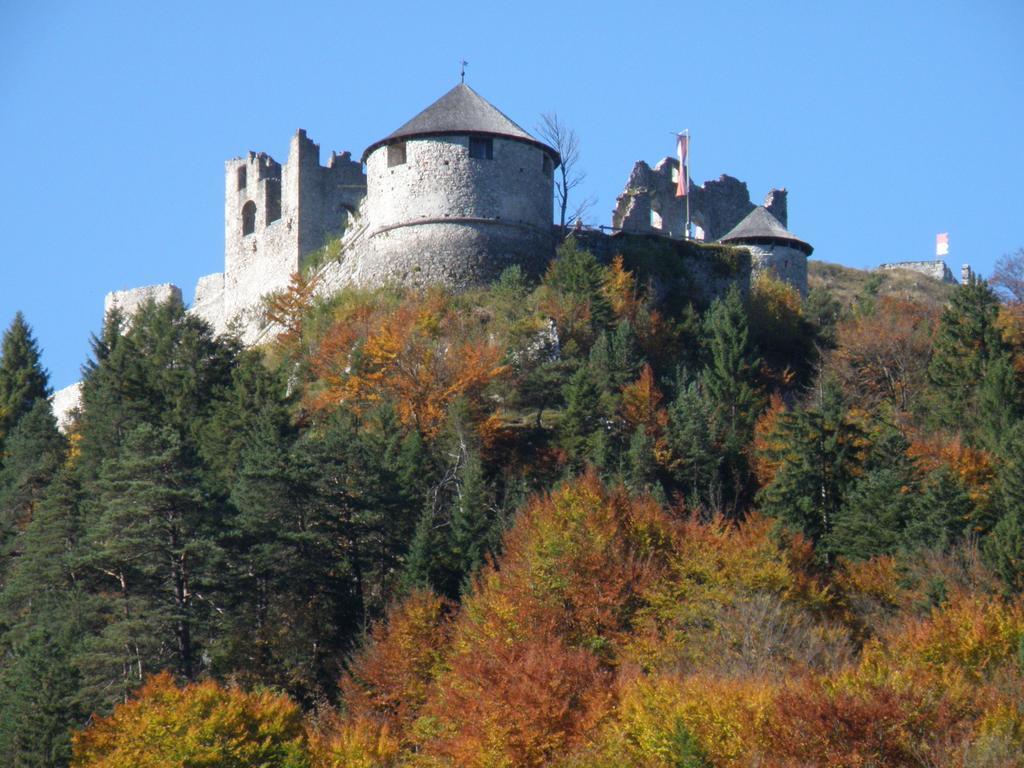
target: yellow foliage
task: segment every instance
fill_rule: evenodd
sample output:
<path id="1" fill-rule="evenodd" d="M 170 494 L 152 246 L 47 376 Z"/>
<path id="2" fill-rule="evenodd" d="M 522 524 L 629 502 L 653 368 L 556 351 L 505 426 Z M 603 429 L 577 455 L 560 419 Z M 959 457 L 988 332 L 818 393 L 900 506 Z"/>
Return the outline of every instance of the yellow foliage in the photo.
<path id="1" fill-rule="evenodd" d="M 78 768 L 176 768 L 180 766 L 222 766 L 226 768 L 257 766 L 268 768 L 305 768 L 308 764 L 305 749 L 306 741 L 299 707 L 285 696 L 266 691 L 247 692 L 235 687 L 223 687 L 210 680 L 178 688 L 169 674 L 162 673 L 151 678 L 129 702 L 117 706 L 111 716 L 95 718 L 86 729 L 73 735 L 73 767 Z"/>
<path id="2" fill-rule="evenodd" d="M 391 768 L 398 765 L 400 746 L 398 740 L 392 737 L 386 724 L 380 724 L 364 718 L 356 718 L 332 724 L 327 734 L 320 732 L 313 734 L 310 739 L 310 768 Z"/>

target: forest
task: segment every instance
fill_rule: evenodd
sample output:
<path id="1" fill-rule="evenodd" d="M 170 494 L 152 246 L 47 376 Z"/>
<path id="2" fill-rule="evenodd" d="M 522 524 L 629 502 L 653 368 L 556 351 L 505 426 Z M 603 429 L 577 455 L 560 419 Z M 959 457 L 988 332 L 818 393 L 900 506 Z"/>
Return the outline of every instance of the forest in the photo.
<path id="1" fill-rule="evenodd" d="M 148 304 L 130 318 L 110 312 L 83 368 L 82 406 L 65 432 L 57 429 L 37 338 L 19 313 L 4 332 L 0 360 L 0 763 L 15 768 L 169 768 L 173 766 L 310 768 L 834 766 L 838 767 L 1023 768 L 1024 731 L 1024 279 L 1024 253 L 1004 257 L 993 280 L 971 279 L 935 297 L 883 291 L 884 276 L 872 276 L 851 296 L 816 287 L 807 297 L 767 273 L 708 302 L 667 284 L 650 260 L 627 255 L 603 264 L 569 237 L 540 281 L 511 266 L 492 285 L 467 292 L 351 289 L 322 297 L 315 271 L 294 275 L 289 289 L 267 298 L 267 316 L 280 333 L 255 350 L 213 332 L 179 303 Z"/>

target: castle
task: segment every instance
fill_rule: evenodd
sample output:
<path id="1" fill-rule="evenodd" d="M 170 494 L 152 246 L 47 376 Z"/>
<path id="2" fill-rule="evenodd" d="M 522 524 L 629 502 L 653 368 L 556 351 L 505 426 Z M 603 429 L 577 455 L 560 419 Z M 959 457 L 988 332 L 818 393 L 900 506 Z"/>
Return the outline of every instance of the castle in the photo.
<path id="1" fill-rule="evenodd" d="M 553 256 L 560 233 L 553 224 L 554 178 L 562 159 L 556 149 L 532 136 L 468 86 L 461 83 L 399 128 L 366 148 L 358 162 L 348 152 L 331 154 L 326 166 L 320 165 L 320 148 L 301 129 L 292 137 L 287 160 L 281 164 L 262 151 L 225 162 L 224 271 L 199 278 L 190 312 L 208 321 L 217 333 L 234 332 L 247 344 L 259 343 L 272 331 L 264 318 L 262 297 L 287 287 L 291 276 L 332 242 L 331 256 L 317 266 L 322 290 L 331 291 L 346 285 L 375 286 L 392 283 L 414 286 L 442 284 L 458 289 L 490 282 L 507 266 L 517 264 L 530 274 L 539 275 Z M 751 202 L 745 183 L 724 175 L 717 180 L 690 187 L 690 204 L 697 240 L 745 247 L 751 256 L 741 271 L 726 278 L 745 288 L 756 271 L 771 270 L 806 294 L 808 244 L 788 232 L 786 190 L 772 190 L 761 207 Z M 667 157 L 653 168 L 641 161 L 635 165 L 623 193 L 618 197 L 611 227 L 587 230 L 587 242 L 605 255 L 622 244 L 622 236 L 655 237 L 677 242 L 684 236 L 683 200 L 674 195 L 680 164 Z M 105 312 L 117 307 L 129 317 L 144 300 L 182 299 L 178 287 L 166 284 L 107 294 Z M 75 385 L 54 395 L 54 408 L 63 417 L 77 402 Z"/>

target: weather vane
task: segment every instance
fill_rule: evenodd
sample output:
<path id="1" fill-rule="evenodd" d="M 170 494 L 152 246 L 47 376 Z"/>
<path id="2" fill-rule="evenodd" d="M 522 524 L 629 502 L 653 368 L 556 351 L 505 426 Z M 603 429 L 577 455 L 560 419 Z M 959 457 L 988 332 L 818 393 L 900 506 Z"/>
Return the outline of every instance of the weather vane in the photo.
<path id="1" fill-rule="evenodd" d="M 466 67 L 469 63 L 465 60 L 461 60 L 461 68 L 460 75 L 461 81 L 464 85 L 466 72 Z"/>

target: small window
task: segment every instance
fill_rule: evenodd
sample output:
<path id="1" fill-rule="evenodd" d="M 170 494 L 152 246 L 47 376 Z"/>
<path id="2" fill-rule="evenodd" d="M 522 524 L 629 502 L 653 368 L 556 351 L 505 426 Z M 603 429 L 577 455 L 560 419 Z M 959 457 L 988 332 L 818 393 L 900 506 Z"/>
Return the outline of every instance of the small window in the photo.
<path id="1" fill-rule="evenodd" d="M 237 189 L 242 190 L 246 188 L 247 184 L 247 170 L 246 166 L 240 166 L 237 170 Z"/>
<path id="2" fill-rule="evenodd" d="M 553 169 L 552 166 L 552 161 L 549 155 L 544 154 L 543 159 L 543 171 L 546 175 L 550 175 Z"/>
<path id="3" fill-rule="evenodd" d="M 469 137 L 469 155 L 471 158 L 484 159 L 493 159 L 493 139 L 487 138 Z"/>
<path id="4" fill-rule="evenodd" d="M 651 208 L 650 215 L 650 223 L 652 228 L 658 230 L 663 229 L 663 220 L 661 214 L 657 211 Z"/>
<path id="5" fill-rule="evenodd" d="M 257 208 L 255 203 L 250 200 L 245 203 L 242 209 L 242 236 L 252 234 L 255 230 L 255 223 Z"/>
<path id="6" fill-rule="evenodd" d="M 388 145 L 387 150 L 387 155 L 388 167 L 392 167 L 405 164 L 407 162 L 406 153 L 406 142 L 401 142 Z"/>

